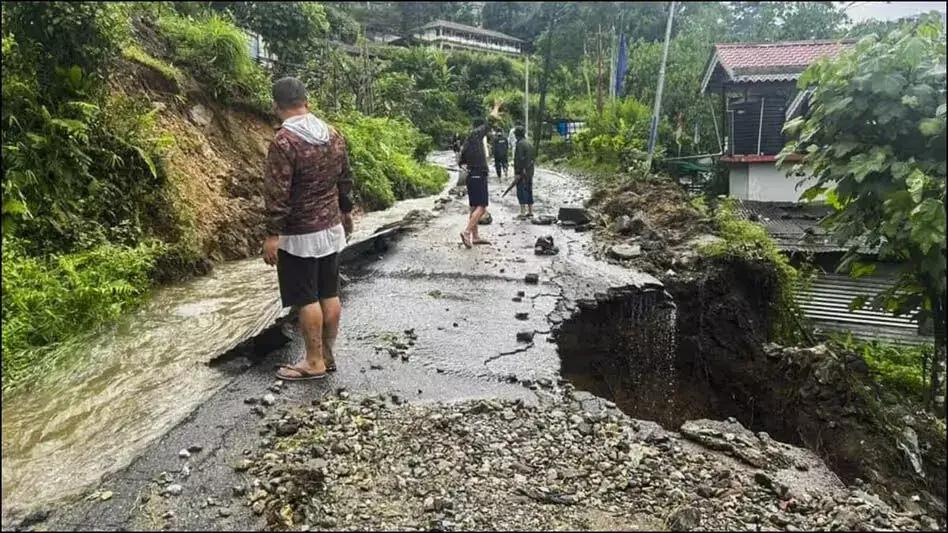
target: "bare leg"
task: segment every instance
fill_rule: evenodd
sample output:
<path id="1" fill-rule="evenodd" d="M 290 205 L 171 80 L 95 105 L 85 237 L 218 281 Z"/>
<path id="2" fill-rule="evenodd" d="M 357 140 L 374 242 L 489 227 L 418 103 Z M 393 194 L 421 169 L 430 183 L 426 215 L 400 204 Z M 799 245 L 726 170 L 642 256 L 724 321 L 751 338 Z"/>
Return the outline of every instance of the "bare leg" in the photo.
<path id="1" fill-rule="evenodd" d="M 314 374 L 324 373 L 326 369 L 322 351 L 323 347 L 323 314 L 320 304 L 314 302 L 299 309 L 300 328 L 303 335 L 306 348 L 306 355 L 303 361 L 296 364 L 291 368 L 297 368 L 307 373 Z M 296 377 L 301 373 L 285 368 L 281 368 L 278 373 L 285 376 Z"/>
<path id="2" fill-rule="evenodd" d="M 331 298 L 320 300 L 320 305 L 322 313 L 322 353 L 327 370 L 335 370 L 335 365 L 333 348 L 337 337 L 339 323 L 341 312 L 341 305 L 338 297 Z"/>
<path id="3" fill-rule="evenodd" d="M 487 208 L 483 206 L 477 206 L 471 213 L 469 220 L 468 226 L 466 229 L 467 233 L 471 235 L 475 241 L 479 238 L 478 233 L 478 224 L 480 219 L 483 215 Z"/>

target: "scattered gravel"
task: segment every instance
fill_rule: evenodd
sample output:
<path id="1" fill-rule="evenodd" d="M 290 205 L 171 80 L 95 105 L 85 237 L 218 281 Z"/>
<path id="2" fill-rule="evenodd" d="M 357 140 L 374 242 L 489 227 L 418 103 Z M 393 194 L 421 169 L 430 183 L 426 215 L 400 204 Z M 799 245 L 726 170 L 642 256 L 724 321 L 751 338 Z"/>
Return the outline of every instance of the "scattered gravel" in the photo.
<path id="1" fill-rule="evenodd" d="M 791 466 L 766 465 L 762 470 L 744 463 L 734 449 L 715 451 L 689 442 L 650 423 L 636 421 L 613 409 L 602 412 L 585 411 L 567 388 L 540 407 L 527 406 L 520 402 L 486 400 L 393 407 L 375 398 L 325 398 L 311 407 L 280 412 L 267 426 L 278 429 L 283 424 L 298 428 L 292 436 L 274 439 L 251 460 L 252 487 L 246 491 L 246 506 L 266 519 L 268 529 L 429 530 L 699 529 L 806 530 L 860 529 L 919 530 L 937 524 L 925 515 L 900 513 L 860 489 L 843 487 L 838 481 L 822 482 L 807 478 L 788 487 L 787 476 L 807 476 Z M 698 432 L 705 438 L 717 437 L 711 431 Z"/>

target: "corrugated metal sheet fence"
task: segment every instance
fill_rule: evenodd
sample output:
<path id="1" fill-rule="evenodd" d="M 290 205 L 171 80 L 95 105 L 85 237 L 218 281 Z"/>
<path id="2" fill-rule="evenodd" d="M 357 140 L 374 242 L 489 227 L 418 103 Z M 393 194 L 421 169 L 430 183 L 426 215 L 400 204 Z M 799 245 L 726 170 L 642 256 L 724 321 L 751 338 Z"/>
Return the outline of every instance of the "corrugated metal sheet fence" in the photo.
<path id="1" fill-rule="evenodd" d="M 844 275 L 831 274 L 820 274 L 808 286 L 799 287 L 797 293 L 800 305 L 806 317 L 818 331 L 850 332 L 856 338 L 868 340 L 881 338 L 901 343 L 915 344 L 932 342 L 932 337 L 918 335 L 918 323 L 907 316 L 897 317 L 887 312 L 869 309 L 849 310 L 850 302 L 859 295 L 873 295 L 891 286 L 892 282 L 884 278 L 876 277 L 864 277 L 856 280 Z"/>

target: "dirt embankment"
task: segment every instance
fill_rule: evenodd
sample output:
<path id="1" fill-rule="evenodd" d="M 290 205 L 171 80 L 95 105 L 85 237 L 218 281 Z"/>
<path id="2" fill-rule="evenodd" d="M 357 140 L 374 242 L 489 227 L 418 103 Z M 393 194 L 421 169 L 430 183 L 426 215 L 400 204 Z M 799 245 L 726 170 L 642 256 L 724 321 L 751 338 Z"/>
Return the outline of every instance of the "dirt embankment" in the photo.
<path id="1" fill-rule="evenodd" d="M 777 276 L 772 264 L 715 260 L 698 256 L 695 245 L 715 239 L 711 222 L 690 206 L 684 193 L 671 182 L 637 181 L 595 194 L 589 204 L 600 226 L 597 231 L 602 255 L 610 260 L 650 272 L 661 280 L 676 303 L 676 342 L 672 372 L 644 339 L 658 336 L 632 330 L 668 326 L 630 311 L 637 295 L 620 296 L 574 317 L 565 341 L 559 344 L 564 371 L 583 388 L 612 399 L 633 417 L 656 420 L 672 430 L 695 418 L 725 419 L 731 416 L 753 431 L 765 431 L 781 441 L 805 446 L 818 453 L 844 482 L 857 485 L 867 482 L 872 491 L 909 512 L 922 506 L 931 514 L 945 520 L 946 450 L 945 425 L 912 401 L 895 395 L 874 382 L 865 362 L 855 353 L 835 353 L 824 346 L 785 348 L 767 343 Z M 663 390 L 668 401 L 643 401 L 641 391 Z M 621 257 L 615 253 L 617 244 L 641 248 L 633 257 Z M 654 316 L 666 316 L 665 310 L 655 307 Z"/>
<path id="2" fill-rule="evenodd" d="M 207 270 L 210 263 L 245 258 L 258 253 L 263 237 L 264 212 L 262 162 L 277 125 L 273 119 L 249 111 L 219 104 L 185 69 L 178 69 L 181 75 L 177 79 L 141 62 L 123 59 L 110 78 L 112 91 L 136 98 L 147 98 L 157 110 L 156 122 L 158 129 L 173 136 L 174 142 L 165 155 L 164 166 L 172 182 L 175 208 L 193 220 L 194 228 L 192 236 L 203 257 L 203 265 L 176 265 L 182 269 Z M 147 18 L 134 23 L 135 37 L 139 47 L 156 59 L 170 64 L 170 48 Z"/>

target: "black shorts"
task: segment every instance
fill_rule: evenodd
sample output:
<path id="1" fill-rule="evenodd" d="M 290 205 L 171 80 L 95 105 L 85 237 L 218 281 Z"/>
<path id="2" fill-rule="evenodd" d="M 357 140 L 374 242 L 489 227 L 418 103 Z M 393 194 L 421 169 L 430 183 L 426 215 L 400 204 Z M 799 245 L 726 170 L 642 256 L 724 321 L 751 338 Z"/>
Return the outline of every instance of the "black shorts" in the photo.
<path id="1" fill-rule="evenodd" d="M 293 256 L 279 248 L 277 268 L 281 298 L 284 307 L 300 307 L 326 299 L 338 296 L 339 274 L 337 253 L 319 258 Z"/>
<path id="2" fill-rule="evenodd" d="M 469 200 L 470 207 L 488 206 L 488 169 L 475 167 L 470 169 L 467 179 L 467 189 Z"/>

